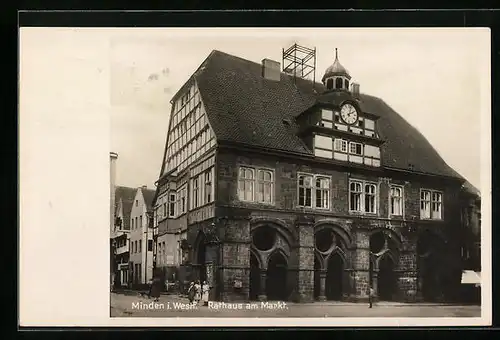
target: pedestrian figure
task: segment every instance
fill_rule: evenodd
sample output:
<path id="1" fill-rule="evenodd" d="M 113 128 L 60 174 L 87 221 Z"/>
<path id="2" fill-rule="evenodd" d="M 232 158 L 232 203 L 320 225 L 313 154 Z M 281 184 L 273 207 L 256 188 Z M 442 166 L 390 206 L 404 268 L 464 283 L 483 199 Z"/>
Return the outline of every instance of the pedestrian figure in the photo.
<path id="1" fill-rule="evenodd" d="M 195 289 L 194 282 L 190 282 L 190 285 L 188 289 L 188 298 L 190 303 L 192 304 L 194 302 L 195 294 Z"/>
<path id="2" fill-rule="evenodd" d="M 162 281 L 157 277 L 156 277 L 152 280 L 150 292 L 150 296 L 154 298 L 154 301 L 158 301 L 160 296 L 162 285 Z"/>
<path id="3" fill-rule="evenodd" d="M 368 293 L 369 297 L 369 308 L 372 308 L 373 303 L 373 299 L 375 295 L 375 291 L 374 291 L 373 287 L 370 286 L 369 289 Z"/>
<path id="4" fill-rule="evenodd" d="M 209 295 L 210 287 L 207 282 L 208 281 L 204 281 L 201 288 L 202 292 L 202 297 L 203 305 L 206 306 L 208 305 Z"/>
<path id="5" fill-rule="evenodd" d="M 196 280 L 196 282 L 194 286 L 195 294 L 195 299 L 194 297 L 195 303 L 195 304 L 199 304 L 201 299 L 201 288 L 200 281 L 198 280 Z"/>

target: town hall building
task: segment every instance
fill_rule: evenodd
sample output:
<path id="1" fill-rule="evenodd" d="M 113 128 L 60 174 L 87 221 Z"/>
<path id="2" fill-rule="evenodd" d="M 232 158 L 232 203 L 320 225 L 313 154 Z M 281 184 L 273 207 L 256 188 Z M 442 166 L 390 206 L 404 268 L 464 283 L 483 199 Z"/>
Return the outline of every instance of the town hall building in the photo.
<path id="1" fill-rule="evenodd" d="M 304 78 L 275 61 L 264 59 L 260 64 L 214 50 L 173 97 L 167 141 L 154 203 L 157 233 L 175 233 L 179 239 L 162 247 L 172 247 L 177 260 L 180 281 L 207 280 L 212 287 L 211 299 L 225 301 L 269 300 L 300 301 L 329 300 L 363 301 L 367 299 L 369 287 L 373 287 L 379 300 L 406 301 L 451 301 L 459 298 L 462 271 L 461 264 L 460 203 L 457 198 L 465 180 L 445 162 L 423 135 L 381 99 L 360 92 L 360 85 L 352 82 L 351 74 L 340 62 L 336 51 L 333 63 L 322 75 L 321 82 Z"/>

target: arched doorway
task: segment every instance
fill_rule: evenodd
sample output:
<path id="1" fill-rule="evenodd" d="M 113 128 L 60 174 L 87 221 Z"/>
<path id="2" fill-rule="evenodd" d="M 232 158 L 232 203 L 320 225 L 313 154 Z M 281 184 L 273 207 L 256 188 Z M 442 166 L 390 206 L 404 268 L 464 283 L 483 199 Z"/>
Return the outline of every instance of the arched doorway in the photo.
<path id="1" fill-rule="evenodd" d="M 342 283 L 344 267 L 343 260 L 341 256 L 337 253 L 333 253 L 329 258 L 327 266 L 327 271 L 325 289 L 325 293 L 327 300 L 341 300 L 342 296 Z"/>
<path id="2" fill-rule="evenodd" d="M 396 276 L 394 272 L 394 268 L 395 266 L 394 262 L 390 256 L 383 256 L 380 260 L 379 264 L 378 281 L 378 296 L 380 300 L 389 301 L 393 300 L 396 289 Z"/>
<path id="3" fill-rule="evenodd" d="M 287 300 L 287 272 L 288 274 L 287 266 L 287 262 L 284 256 L 279 252 L 275 252 L 269 259 L 267 272 L 266 289 L 267 300 Z"/>
<path id="4" fill-rule="evenodd" d="M 198 236 L 197 243 L 196 257 L 197 271 L 197 279 L 201 282 L 205 281 L 207 279 L 206 266 L 206 239 L 204 234 L 200 233 Z"/>
<path id="5" fill-rule="evenodd" d="M 321 284 L 320 279 L 321 265 L 320 260 L 317 255 L 315 256 L 314 257 L 314 290 L 313 295 L 315 300 L 318 300 L 320 295 L 320 288 Z"/>
<path id="6" fill-rule="evenodd" d="M 254 301 L 258 300 L 258 297 L 260 293 L 260 269 L 259 262 L 254 253 L 251 253 L 250 258 L 250 267 L 249 290 L 249 299 Z"/>

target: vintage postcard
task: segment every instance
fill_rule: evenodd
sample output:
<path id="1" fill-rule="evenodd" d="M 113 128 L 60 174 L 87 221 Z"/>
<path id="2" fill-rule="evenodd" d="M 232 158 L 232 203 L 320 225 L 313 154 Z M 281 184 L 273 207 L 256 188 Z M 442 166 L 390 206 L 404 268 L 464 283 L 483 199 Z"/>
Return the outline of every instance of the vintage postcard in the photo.
<path id="1" fill-rule="evenodd" d="M 85 65 L 99 59 L 100 75 L 86 80 L 105 91 L 100 93 L 103 111 L 109 115 L 109 144 L 99 146 L 106 152 L 109 183 L 108 219 L 94 221 L 101 230 L 94 251 L 109 261 L 106 279 L 96 278 L 109 299 L 96 302 L 107 314 L 101 325 L 227 326 L 401 326 L 488 325 L 491 321 L 490 210 L 490 106 L 489 31 L 480 29 L 250 29 L 164 29 L 28 29 L 21 33 L 21 47 L 37 43 L 36 36 L 62 45 Z M 25 67 L 38 71 L 33 59 Z M 89 264 L 87 276 L 96 275 Z"/>

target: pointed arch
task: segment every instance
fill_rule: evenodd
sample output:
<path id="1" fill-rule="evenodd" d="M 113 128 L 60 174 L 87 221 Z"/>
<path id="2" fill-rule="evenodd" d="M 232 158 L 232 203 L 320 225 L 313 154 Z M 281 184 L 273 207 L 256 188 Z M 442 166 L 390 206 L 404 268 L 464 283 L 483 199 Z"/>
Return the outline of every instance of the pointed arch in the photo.
<path id="1" fill-rule="evenodd" d="M 285 262 L 288 267 L 288 257 L 286 253 L 283 249 L 278 247 L 279 248 L 276 248 L 271 252 L 267 258 L 266 268 L 267 268 L 269 267 L 269 263 L 274 256 L 282 256 L 285 261 Z"/>
<path id="2" fill-rule="evenodd" d="M 348 266 L 348 262 L 347 257 L 344 251 L 339 247 L 335 247 L 331 253 L 325 258 L 325 268 L 327 267 L 326 263 L 327 264 L 331 257 L 338 255 L 341 259 L 345 268 L 349 267 Z"/>
<path id="3" fill-rule="evenodd" d="M 320 268 L 318 269 L 323 270 L 325 269 L 325 265 L 323 257 L 316 248 L 314 251 L 314 256 L 317 261 L 318 261 Z"/>
<path id="4" fill-rule="evenodd" d="M 315 234 L 320 231 L 326 229 L 330 229 L 334 231 L 342 240 L 347 248 L 351 248 L 353 243 L 352 235 L 349 229 L 336 221 L 328 220 L 322 220 L 315 223 L 314 229 Z"/>
<path id="5" fill-rule="evenodd" d="M 193 245 L 193 258 L 194 262 L 198 264 L 199 255 L 199 251 L 202 246 L 204 246 L 204 243 L 206 239 L 206 237 L 205 233 L 201 230 L 200 230 L 197 235 L 197 236 Z"/>
<path id="6" fill-rule="evenodd" d="M 388 249 L 389 250 L 384 251 L 375 261 L 377 270 L 381 269 L 380 268 L 380 263 L 381 261 L 386 259 L 386 258 L 390 259 L 395 266 L 397 266 L 399 259 L 397 255 L 392 251 Z"/>

